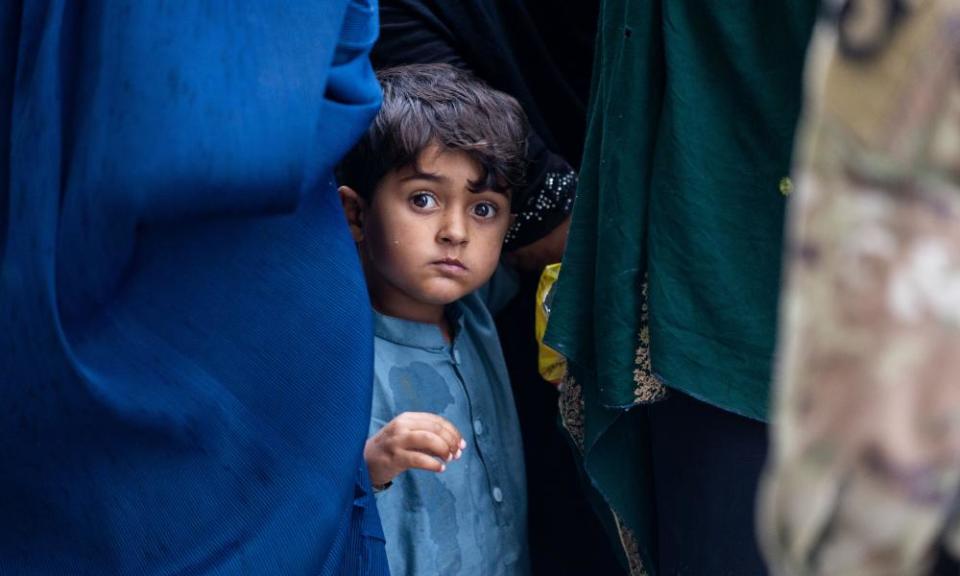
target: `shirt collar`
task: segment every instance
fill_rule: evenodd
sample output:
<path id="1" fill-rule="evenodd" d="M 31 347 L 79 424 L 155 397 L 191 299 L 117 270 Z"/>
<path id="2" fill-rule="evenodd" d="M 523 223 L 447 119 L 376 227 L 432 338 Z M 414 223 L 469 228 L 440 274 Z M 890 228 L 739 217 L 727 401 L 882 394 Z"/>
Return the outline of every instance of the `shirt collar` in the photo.
<path id="1" fill-rule="evenodd" d="M 433 324 L 413 321 L 385 315 L 374 310 L 375 322 L 375 336 L 397 344 L 439 352 L 448 349 L 449 345 L 445 340 L 439 327 Z M 463 325 L 463 313 L 459 301 L 447 307 L 446 313 L 449 321 L 454 329 L 454 342 L 462 331 Z"/>

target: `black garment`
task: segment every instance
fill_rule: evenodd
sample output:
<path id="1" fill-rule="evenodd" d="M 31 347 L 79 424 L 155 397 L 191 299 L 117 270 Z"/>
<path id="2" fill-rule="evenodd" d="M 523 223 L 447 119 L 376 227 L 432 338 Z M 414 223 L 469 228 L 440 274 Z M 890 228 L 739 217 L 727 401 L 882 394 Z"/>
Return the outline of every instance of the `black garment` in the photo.
<path id="1" fill-rule="evenodd" d="M 596 0 L 572 2 L 563 8 L 543 1 L 491 0 L 385 0 L 380 3 L 381 36 L 371 55 L 376 69 L 403 64 L 445 62 L 470 70 L 493 87 L 517 98 L 527 114 L 532 130 L 528 143 L 529 168 L 526 187 L 515 195 L 513 211 L 518 214 L 517 224 L 508 236 L 508 249 L 526 245 L 549 233 L 570 214 L 576 186 L 575 167 L 579 165 L 585 129 L 585 118 L 598 5 Z"/>
<path id="2" fill-rule="evenodd" d="M 956 576 L 960 575 L 960 564 L 956 559 L 952 558 L 946 550 L 939 550 L 936 561 L 931 576 Z"/>
<path id="3" fill-rule="evenodd" d="M 652 443 L 658 565 L 659 576 L 757 576 L 767 574 L 756 543 L 755 504 L 758 483 L 767 452 L 766 425 L 717 408 L 671 389 L 668 399 L 648 407 Z"/>
<path id="4" fill-rule="evenodd" d="M 382 0 L 380 4 L 381 36 L 371 55 L 376 68 L 409 63 L 446 62 L 469 69 L 492 86 L 516 97 L 529 116 L 533 128 L 547 148 L 577 168 L 582 152 L 598 3 L 594 0 L 561 3 L 545 0 Z"/>
<path id="5" fill-rule="evenodd" d="M 522 275 L 519 295 L 498 317 L 498 328 L 513 387 L 524 447 L 528 487 L 529 542 L 533 574 L 556 576 L 618 576 L 626 573 L 618 562 L 617 540 L 612 526 L 605 528 L 595 515 L 591 502 L 585 495 L 586 476 L 581 473 L 567 438 L 558 428 L 558 393 L 554 386 L 540 379 L 536 366 L 537 346 L 532 336 L 534 319 L 530 306 L 535 297 L 537 278 L 532 275 Z"/>

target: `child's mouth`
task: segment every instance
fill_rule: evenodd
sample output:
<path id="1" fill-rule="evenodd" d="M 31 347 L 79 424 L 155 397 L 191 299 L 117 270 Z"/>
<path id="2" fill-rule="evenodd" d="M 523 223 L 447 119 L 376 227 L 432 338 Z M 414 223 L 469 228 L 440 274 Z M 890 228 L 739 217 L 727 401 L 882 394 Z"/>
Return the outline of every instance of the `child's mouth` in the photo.
<path id="1" fill-rule="evenodd" d="M 465 274 L 468 270 L 466 266 L 459 260 L 454 258 L 445 258 L 431 263 L 434 266 L 444 272 L 453 275 L 460 275 Z"/>

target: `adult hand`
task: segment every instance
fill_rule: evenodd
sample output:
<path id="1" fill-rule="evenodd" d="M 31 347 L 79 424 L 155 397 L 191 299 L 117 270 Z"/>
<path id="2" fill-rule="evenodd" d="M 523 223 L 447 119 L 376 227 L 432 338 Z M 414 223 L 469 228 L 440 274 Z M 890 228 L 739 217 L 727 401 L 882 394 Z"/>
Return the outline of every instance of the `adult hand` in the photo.
<path id="1" fill-rule="evenodd" d="M 561 261 L 565 247 L 570 224 L 569 216 L 548 234 L 536 241 L 506 254 L 504 259 L 512 266 L 521 270 L 540 271 L 547 265 Z"/>

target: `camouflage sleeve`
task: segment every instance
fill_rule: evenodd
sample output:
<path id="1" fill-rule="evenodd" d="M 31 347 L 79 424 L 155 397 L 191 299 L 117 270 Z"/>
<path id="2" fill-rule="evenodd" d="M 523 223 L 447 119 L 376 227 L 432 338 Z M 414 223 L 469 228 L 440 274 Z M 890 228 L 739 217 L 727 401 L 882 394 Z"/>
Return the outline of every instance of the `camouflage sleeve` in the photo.
<path id="1" fill-rule="evenodd" d="M 960 476 L 960 80 L 960 3 L 956 0 L 867 0 L 827 3 L 835 12 L 819 24 L 808 58 L 807 101 L 794 171 L 796 190 L 791 201 L 771 456 L 763 486 L 761 521 L 764 548 L 774 575 L 898 575 L 926 573 L 933 551 L 942 544 L 955 556 L 960 550 L 955 514 Z"/>

